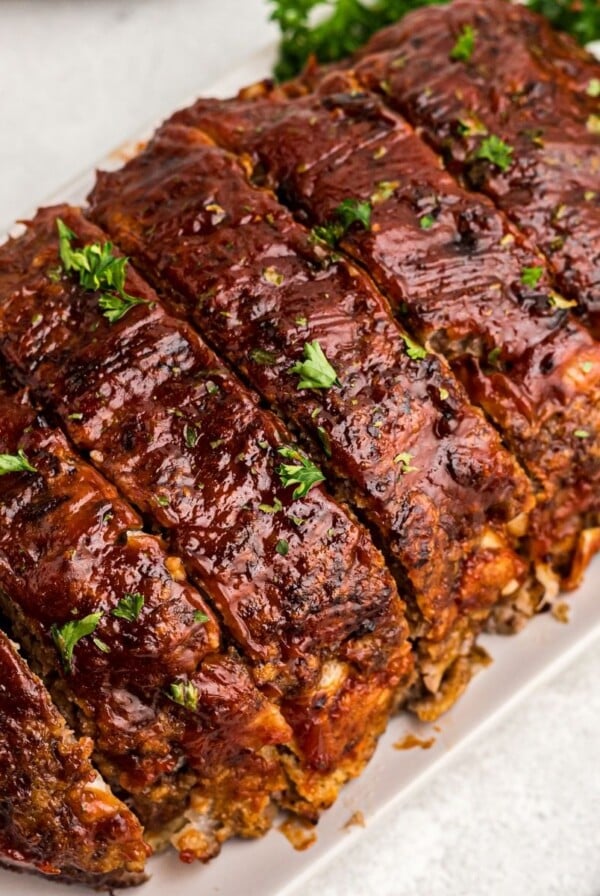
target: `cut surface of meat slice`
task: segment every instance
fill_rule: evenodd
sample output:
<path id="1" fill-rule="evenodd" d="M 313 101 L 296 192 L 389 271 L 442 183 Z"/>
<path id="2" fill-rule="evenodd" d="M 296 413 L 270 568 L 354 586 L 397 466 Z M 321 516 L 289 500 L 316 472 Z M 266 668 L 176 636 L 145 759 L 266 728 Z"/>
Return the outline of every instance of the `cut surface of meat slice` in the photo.
<path id="1" fill-rule="evenodd" d="M 463 179 L 470 187 L 485 192 L 544 253 L 560 292 L 576 304 L 573 308 L 597 338 L 600 334 L 600 98 L 572 89 L 572 82 L 536 52 L 536 32 L 549 33 L 531 12 L 520 6 L 493 0 L 484 4 L 468 0 L 456 0 L 450 5 L 413 11 L 398 24 L 376 35 L 358 55 L 355 71 L 362 84 L 381 92 L 386 102 L 406 116 L 444 157 L 450 171 Z M 467 27 L 473 31 L 473 46 L 468 58 L 457 58 L 454 48 Z M 512 37 L 520 29 L 520 40 Z"/>
<path id="2" fill-rule="evenodd" d="M 117 793 L 126 795 L 147 828 L 149 841 L 158 846 L 184 823 L 191 791 L 195 807 L 202 803 L 204 832 L 196 846 L 199 857 L 210 858 L 224 839 L 235 834 L 259 834 L 268 827 L 271 796 L 284 786 L 280 765 L 271 745 L 288 741 L 291 732 L 276 707 L 259 694 L 244 663 L 222 645 L 218 624 L 202 597 L 183 580 L 181 560 L 166 554 L 158 537 L 143 532 L 141 519 L 96 471 L 76 456 L 62 433 L 51 426 L 33 409 L 25 394 L 11 395 L 0 394 L 0 455 L 13 461 L 14 470 L 0 477 L 0 605 L 29 657 L 77 734 L 93 739 L 95 764 Z"/>
<path id="3" fill-rule="evenodd" d="M 141 825 L 126 806 L 114 796 L 91 764 L 92 742 L 87 739 L 76 739 L 59 713 L 40 679 L 32 673 L 16 647 L 4 633 L 0 631 L 0 865 L 19 871 L 33 871 L 61 882 L 80 882 L 95 887 L 118 887 L 141 883 L 145 878 L 145 863 L 150 851 L 144 841 Z"/>
<path id="4" fill-rule="evenodd" d="M 419 349 L 397 325 L 371 282 L 358 269 L 314 251 L 304 231 L 270 193 L 252 188 L 236 160 L 189 129 L 175 125 L 160 132 L 143 154 L 119 173 L 102 176 L 93 196 L 93 213 L 154 280 L 175 309 L 191 317 L 196 326 L 292 424 L 322 448 L 321 460 L 343 494 L 367 519 L 399 577 L 411 590 L 412 633 L 419 641 L 421 671 L 434 698 L 426 699 L 418 711 L 429 714 L 446 704 L 459 676 L 464 685 L 467 653 L 473 636 L 504 589 L 517 590 L 525 572 L 523 563 L 514 552 L 505 522 L 522 513 L 529 498 L 526 480 L 480 412 L 473 409 L 444 361 Z M 317 346 L 333 374 L 329 389 L 298 389 L 299 377 L 292 369 L 308 346 Z M 438 693 L 444 674 L 450 683 Z"/>
<path id="5" fill-rule="evenodd" d="M 490 201 L 464 191 L 441 167 L 438 159 L 405 121 L 386 109 L 375 95 L 361 92 L 350 75 L 337 73 L 321 84 L 319 94 L 289 101 L 253 89 L 250 101 L 201 101 L 174 116 L 174 122 L 195 126 L 237 153 L 249 153 L 256 176 L 273 186 L 300 218 L 313 225 L 315 238 L 337 224 L 336 214 L 348 201 L 368 209 L 369 221 L 352 225 L 342 237 L 340 246 L 372 274 L 413 336 L 448 357 L 473 399 L 489 416 L 532 478 L 537 503 L 528 532 L 531 554 L 542 582 L 555 571 L 569 587 L 579 583 L 600 520 L 600 344 L 560 306 L 543 261 Z"/>
<path id="6" fill-rule="evenodd" d="M 332 802 L 342 782 L 359 771 L 370 755 L 394 703 L 412 676 L 412 660 L 403 611 L 394 583 L 367 534 L 317 483 L 322 474 L 290 444 L 292 438 L 277 418 L 259 409 L 256 400 L 230 373 L 187 324 L 166 314 L 150 288 L 129 268 L 126 289 L 139 303 L 113 323 L 102 312 L 101 295 L 80 286 L 66 270 L 55 276 L 59 260 L 58 217 L 77 235 L 76 246 L 104 245 L 107 238 L 76 211 L 63 207 L 42 212 L 21 240 L 3 249 L 7 279 L 0 278 L 0 347 L 16 372 L 62 420 L 75 444 L 170 539 L 171 547 L 207 594 L 264 695 L 294 730 L 278 757 L 289 779 L 282 801 L 311 818 Z"/>

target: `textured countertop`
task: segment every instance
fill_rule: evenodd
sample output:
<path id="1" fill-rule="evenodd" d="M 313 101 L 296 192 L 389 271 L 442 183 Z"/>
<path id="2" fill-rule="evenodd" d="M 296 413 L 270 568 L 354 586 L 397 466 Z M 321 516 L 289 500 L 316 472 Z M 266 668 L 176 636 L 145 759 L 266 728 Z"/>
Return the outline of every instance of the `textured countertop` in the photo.
<path id="1" fill-rule="evenodd" d="M 463 752 L 440 775 L 406 802 L 401 810 L 370 825 L 361 837 L 300 890 L 306 896 L 600 896 L 600 649 L 596 645 L 556 679 L 537 689 L 510 717 Z M 26 2 L 5 0 L 0 6 L 0 225 L 9 224 L 152 120 L 167 113 L 274 39 L 263 0 L 41 0 Z M 248 892 L 260 896 L 249 881 Z"/>

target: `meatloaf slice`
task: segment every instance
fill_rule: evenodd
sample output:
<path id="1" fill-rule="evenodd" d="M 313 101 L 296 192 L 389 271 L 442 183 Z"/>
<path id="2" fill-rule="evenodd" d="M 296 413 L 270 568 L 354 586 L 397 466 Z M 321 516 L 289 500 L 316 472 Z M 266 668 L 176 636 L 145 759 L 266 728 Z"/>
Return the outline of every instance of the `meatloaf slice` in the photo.
<path id="1" fill-rule="evenodd" d="M 150 850 L 144 842 L 142 828 L 129 809 L 113 795 L 91 764 L 92 743 L 88 738 L 76 739 L 53 703 L 41 680 L 33 674 L 13 643 L 0 630 L 0 865 L 19 871 L 33 871 L 61 882 L 81 882 L 93 887 L 112 887 L 133 885 L 143 881 L 145 862 Z"/>
<path id="2" fill-rule="evenodd" d="M 574 91 L 562 76 L 527 48 L 533 15 L 522 6 L 491 0 L 483 4 L 472 0 L 456 0 L 452 5 L 415 10 L 396 25 L 373 38 L 360 53 L 355 69 L 361 84 L 380 91 L 389 105 L 401 112 L 446 159 L 449 170 L 470 187 L 485 192 L 544 253 L 559 291 L 576 304 L 573 308 L 597 338 L 600 331 L 600 97 Z M 456 45 L 467 28 L 473 31 L 472 52 L 457 53 Z M 514 41 L 511 34 L 520 20 L 522 38 Z"/>
<path id="3" fill-rule="evenodd" d="M 94 245 L 107 256 L 106 237 L 74 210 L 63 207 L 41 212 L 21 240 L 11 243 L 0 253 L 10 274 L 0 280 L 0 347 L 16 371 L 59 416 L 78 448 L 160 529 L 207 595 L 273 711 L 285 717 L 293 732 L 278 755 L 289 781 L 282 801 L 311 818 L 332 802 L 343 780 L 359 772 L 372 751 L 393 704 L 411 676 L 412 664 L 403 609 L 392 578 L 365 531 L 317 484 L 323 476 L 296 447 L 278 419 L 257 407 L 257 401 L 230 373 L 187 324 L 166 314 L 154 292 L 129 268 L 126 290 L 137 302 L 115 320 L 102 293 L 90 291 L 60 265 L 57 217 L 71 230 L 73 251 Z"/>
<path id="4" fill-rule="evenodd" d="M 600 344 L 572 317 L 552 289 L 545 263 L 490 201 L 465 191 L 441 168 L 439 160 L 405 121 L 386 108 L 375 95 L 361 92 L 352 76 L 337 74 L 322 83 L 319 94 L 289 101 L 254 90 L 248 102 L 200 100 L 174 119 L 198 127 L 237 152 L 250 154 L 255 175 L 273 186 L 300 218 L 313 225 L 316 239 L 338 223 L 337 213 L 346 202 L 363 203 L 370 220 L 351 226 L 343 235 L 340 247 L 370 271 L 411 333 L 423 344 L 447 355 L 476 404 L 484 409 L 531 477 L 537 502 L 526 537 L 537 576 L 555 596 L 558 589 L 557 575 L 568 587 L 577 584 L 598 539 L 600 515 Z"/>
<path id="5" fill-rule="evenodd" d="M 217 852 L 221 841 L 236 834 L 257 835 L 268 827 L 270 796 L 284 786 L 273 744 L 289 740 L 289 729 L 276 706 L 257 692 L 245 664 L 223 644 L 218 623 L 201 595 L 186 583 L 180 559 L 167 555 L 159 538 L 143 531 L 141 519 L 94 469 L 77 457 L 63 435 L 34 410 L 25 395 L 0 393 L 0 452 L 4 469 L 13 470 L 0 477 L 0 608 L 76 734 L 93 740 L 95 765 L 117 794 L 124 794 L 146 827 L 149 841 L 158 846 L 186 824 L 186 812 L 193 809 L 203 827 L 193 844 L 193 852 L 206 859 Z M 188 841 L 180 843 L 184 859 L 189 854 Z"/>
<path id="6" fill-rule="evenodd" d="M 429 717 L 448 707 L 468 680 L 469 652 L 478 629 L 503 592 L 516 595 L 525 573 L 505 523 L 523 512 L 529 496 L 527 482 L 479 411 L 473 409 L 444 361 L 422 350 L 396 325 L 377 290 L 359 270 L 312 247 L 306 233 L 270 193 L 252 188 L 238 162 L 192 129 L 173 125 L 158 134 L 144 152 L 118 173 L 101 176 L 93 196 L 93 214 L 101 220 L 159 288 L 174 310 L 189 316 L 197 327 L 297 430 L 304 433 L 343 496 L 354 504 L 370 525 L 409 597 L 412 633 L 418 644 L 418 665 L 424 686 L 415 698 L 419 714 Z M 292 366 L 301 363 L 306 347 L 317 346 L 334 372 L 328 388 L 298 388 L 300 378 Z"/>

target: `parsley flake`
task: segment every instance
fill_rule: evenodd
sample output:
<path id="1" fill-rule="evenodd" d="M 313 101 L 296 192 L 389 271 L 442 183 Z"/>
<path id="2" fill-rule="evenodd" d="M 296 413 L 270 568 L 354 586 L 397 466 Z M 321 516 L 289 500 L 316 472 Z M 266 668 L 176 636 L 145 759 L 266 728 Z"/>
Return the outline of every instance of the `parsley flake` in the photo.
<path id="1" fill-rule="evenodd" d="M 275 498 L 274 503 L 271 505 L 264 503 L 260 504 L 259 508 L 262 512 L 270 514 L 274 514 L 280 512 L 283 508 L 282 502 L 277 498 Z"/>
<path id="2" fill-rule="evenodd" d="M 303 350 L 304 360 L 297 362 L 291 367 L 289 372 L 300 377 L 297 389 L 327 389 L 340 384 L 336 371 L 328 361 L 317 339 L 305 344 Z"/>
<path id="3" fill-rule="evenodd" d="M 66 226 L 61 219 L 57 218 L 60 258 L 66 272 L 76 272 L 79 276 L 79 283 L 85 290 L 101 292 L 98 300 L 98 304 L 103 314 L 111 324 L 119 320 L 134 306 L 142 304 L 151 305 L 150 301 L 129 295 L 125 290 L 126 269 L 128 264 L 128 258 L 114 256 L 112 243 L 93 243 L 78 249 L 73 248 L 72 242 L 77 239 L 76 234 Z"/>
<path id="4" fill-rule="evenodd" d="M 514 151 L 513 147 L 506 143 L 500 138 L 495 135 L 490 135 L 484 139 L 474 154 L 474 158 L 486 160 L 490 162 L 502 171 L 508 170 L 513 162 L 512 158 Z"/>
<path id="5" fill-rule="evenodd" d="M 258 348 L 252 350 L 250 353 L 251 360 L 260 365 L 267 366 L 271 366 L 277 363 L 277 357 L 273 352 Z"/>
<path id="6" fill-rule="evenodd" d="M 590 433 L 587 430 L 583 429 L 578 429 L 574 431 L 575 438 L 576 437 L 580 439 L 586 439 L 590 437 Z"/>
<path id="7" fill-rule="evenodd" d="M 373 204 L 378 204 L 386 201 L 392 197 L 395 191 L 400 185 L 400 181 L 381 181 L 376 185 L 376 189 L 370 197 Z"/>
<path id="8" fill-rule="evenodd" d="M 419 219 L 419 225 L 421 229 L 425 230 L 429 230 L 434 226 L 435 222 L 435 218 L 431 215 L 428 214 L 423 216 Z"/>
<path id="9" fill-rule="evenodd" d="M 191 682 L 176 681 L 170 684 L 167 695 L 172 701 L 190 711 L 196 711 L 198 706 L 199 696 L 199 692 L 196 686 Z"/>
<path id="10" fill-rule="evenodd" d="M 586 88 L 586 92 L 588 96 L 595 98 L 600 97 L 600 78 L 591 78 Z"/>
<path id="11" fill-rule="evenodd" d="M 324 224 L 313 227 L 311 233 L 314 238 L 325 243 L 334 249 L 353 224 L 359 224 L 366 230 L 370 230 L 372 209 L 371 202 L 351 198 L 347 198 L 334 210 L 333 219 Z"/>
<path id="12" fill-rule="evenodd" d="M 55 624 L 51 627 L 50 632 L 53 640 L 60 654 L 66 669 L 70 671 L 72 666 L 73 652 L 76 645 L 81 639 L 93 633 L 104 613 L 99 611 L 88 615 L 78 620 L 73 620 L 68 622 L 61 626 Z"/>
<path id="13" fill-rule="evenodd" d="M 3 475 L 14 472 L 37 472 L 37 469 L 31 464 L 22 448 L 19 448 L 16 455 L 8 454 L 0 454 L 0 475 Z"/>
<path id="14" fill-rule="evenodd" d="M 544 271 L 543 266 L 532 266 L 530 267 L 523 267 L 521 274 L 521 280 L 522 284 L 528 287 L 535 288 L 538 284 L 543 275 Z"/>
<path id="15" fill-rule="evenodd" d="M 422 360 L 427 357 L 427 351 L 411 339 L 408 334 L 402 333 L 401 336 L 405 343 L 409 358 L 413 360 Z"/>
<path id="16" fill-rule="evenodd" d="M 450 53 L 450 59 L 453 61 L 462 61 L 466 62 L 470 60 L 474 50 L 475 45 L 476 31 L 472 25 L 466 24 L 462 29 Z"/>
<path id="17" fill-rule="evenodd" d="M 140 592 L 126 593 L 120 600 L 116 606 L 112 611 L 112 616 L 128 621 L 135 621 L 139 616 L 144 605 L 144 597 Z"/>
<path id="18" fill-rule="evenodd" d="M 188 447 L 193 448 L 197 445 L 199 439 L 199 435 L 198 431 L 195 426 L 189 423 L 186 423 L 183 430 L 183 433 L 186 444 Z"/>
<path id="19" fill-rule="evenodd" d="M 401 466 L 401 471 L 402 475 L 417 471 L 418 467 L 411 465 L 411 461 L 413 457 L 412 453 L 403 452 L 398 454 L 394 458 L 394 463 Z"/>
<path id="20" fill-rule="evenodd" d="M 325 477 L 317 466 L 307 457 L 298 450 L 290 446 L 284 446 L 278 450 L 280 455 L 294 463 L 280 465 L 277 470 L 283 485 L 287 487 L 292 485 L 296 486 L 292 496 L 295 499 L 305 496 L 313 486 L 323 481 Z"/>
<path id="21" fill-rule="evenodd" d="M 195 610 L 193 615 L 193 619 L 195 623 L 200 624 L 204 624 L 209 622 L 209 616 L 201 611 L 199 610 Z"/>
<path id="22" fill-rule="evenodd" d="M 285 539 L 279 539 L 275 546 L 275 550 L 278 554 L 282 556 L 286 556 L 289 552 L 289 542 Z"/>

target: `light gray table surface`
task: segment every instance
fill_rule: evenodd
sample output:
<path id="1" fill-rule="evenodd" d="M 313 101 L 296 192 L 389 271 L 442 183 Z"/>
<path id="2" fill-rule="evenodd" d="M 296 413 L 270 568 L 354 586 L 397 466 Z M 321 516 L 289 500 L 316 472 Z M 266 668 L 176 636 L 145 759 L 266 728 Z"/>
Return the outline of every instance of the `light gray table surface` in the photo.
<path id="1" fill-rule="evenodd" d="M 463 752 L 440 776 L 413 796 L 398 813 L 371 824 L 357 844 L 334 860 L 301 889 L 305 896 L 600 896 L 600 647 L 586 652 L 562 675 L 539 688 L 507 719 Z M 262 0 L 11 0 L 0 0 L 0 225 L 10 224 L 154 118 L 160 117 L 228 71 L 248 55 L 271 42 L 276 32 L 267 23 L 267 6 Z M 248 894 L 260 896 L 249 882 Z"/>

